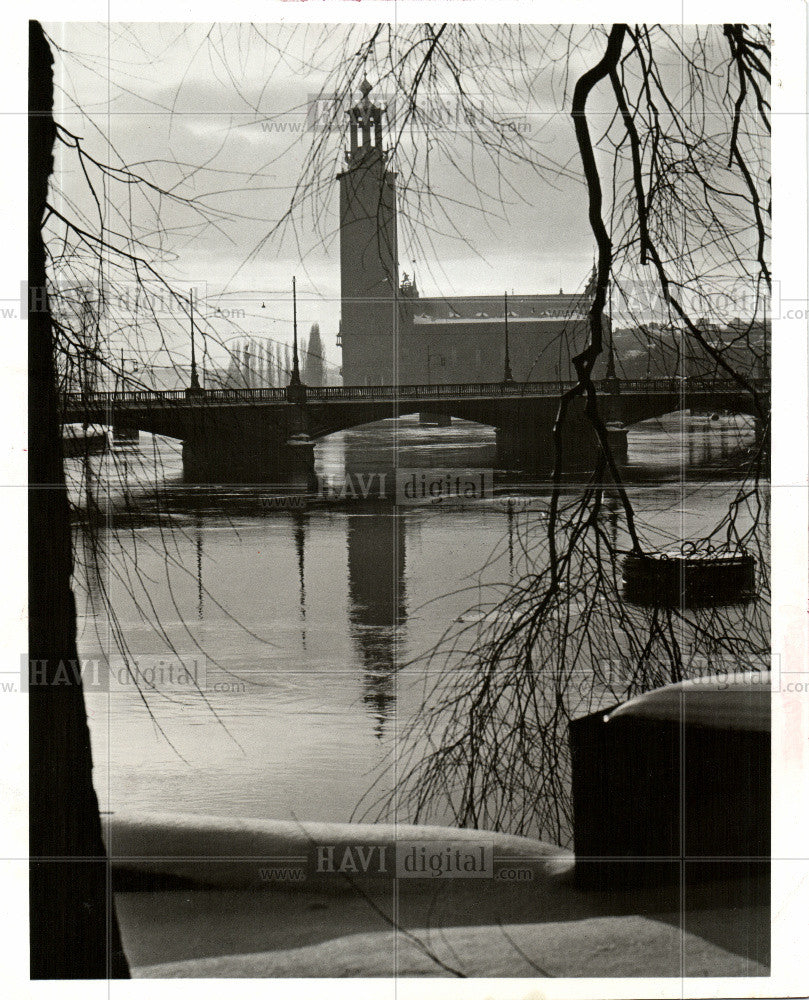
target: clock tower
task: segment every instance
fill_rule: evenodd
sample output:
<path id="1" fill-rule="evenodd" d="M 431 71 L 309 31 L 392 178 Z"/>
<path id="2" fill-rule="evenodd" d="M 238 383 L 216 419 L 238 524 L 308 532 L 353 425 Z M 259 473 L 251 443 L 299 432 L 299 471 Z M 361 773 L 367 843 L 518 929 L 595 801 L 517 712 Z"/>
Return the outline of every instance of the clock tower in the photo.
<path id="1" fill-rule="evenodd" d="M 360 87 L 361 99 L 349 112 L 349 147 L 345 152 L 346 167 L 338 176 L 340 188 L 341 335 L 343 355 L 343 381 L 345 385 L 392 384 L 397 380 L 396 350 L 398 277 L 395 173 L 387 168 L 388 152 L 382 148 L 382 109 L 369 99 L 371 85 L 365 78 Z"/>

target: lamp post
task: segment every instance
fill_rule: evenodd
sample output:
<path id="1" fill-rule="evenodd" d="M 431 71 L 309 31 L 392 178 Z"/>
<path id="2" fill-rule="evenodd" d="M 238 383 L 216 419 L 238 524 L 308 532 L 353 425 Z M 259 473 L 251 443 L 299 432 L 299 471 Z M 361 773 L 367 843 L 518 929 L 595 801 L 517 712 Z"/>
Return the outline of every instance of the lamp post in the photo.
<path id="1" fill-rule="evenodd" d="M 202 392 L 198 377 L 196 364 L 195 347 L 194 313 L 193 296 L 193 288 L 191 288 L 189 297 L 190 311 L 191 354 L 191 368 L 189 392 Z"/>
<path id="2" fill-rule="evenodd" d="M 115 376 L 115 386 L 114 390 L 117 395 L 119 389 L 119 379 L 120 379 L 122 390 L 125 388 L 125 367 L 124 348 L 121 348 L 120 355 L 120 367 Z"/>
<path id="3" fill-rule="evenodd" d="M 615 360 L 614 355 L 613 330 L 612 299 L 612 283 L 610 279 L 608 290 L 609 298 L 608 322 L 609 324 L 608 349 L 606 379 L 611 382 L 616 380 Z"/>
<path id="4" fill-rule="evenodd" d="M 513 382 L 510 360 L 508 328 L 508 311 L 507 290 L 504 294 L 504 333 L 505 341 L 504 368 L 503 383 L 505 384 Z"/>
<path id="5" fill-rule="evenodd" d="M 616 374 L 613 336 L 612 283 L 610 275 L 608 287 L 608 345 L 606 374 L 603 388 L 610 394 L 605 402 L 605 413 L 608 418 L 605 425 L 608 444 L 616 461 L 622 465 L 628 458 L 628 432 L 623 417 L 623 411 L 620 399 L 620 382 Z"/>
<path id="6" fill-rule="evenodd" d="M 613 333 L 612 286 L 612 282 L 610 277 L 608 287 L 608 327 L 607 350 L 607 361 L 605 379 L 605 387 L 611 394 L 618 394 L 620 391 L 620 383 L 616 373 L 615 362 L 615 355 Z"/>
<path id="7" fill-rule="evenodd" d="M 296 287 L 296 279 L 293 275 L 293 365 L 289 383 L 286 390 L 287 400 L 291 402 L 304 402 L 306 398 L 306 386 L 301 382 L 298 353 L 297 322 Z"/>
<path id="8" fill-rule="evenodd" d="M 300 376 L 298 352 L 297 325 L 296 292 L 296 279 L 293 275 L 293 366 L 290 381 L 290 385 L 297 386 L 301 384 Z"/>
<path id="9" fill-rule="evenodd" d="M 125 358 L 124 348 L 120 349 L 120 365 L 115 374 L 114 390 L 117 394 L 120 384 L 120 391 L 126 391 L 126 381 L 128 376 L 140 372 L 139 363 L 134 358 Z"/>

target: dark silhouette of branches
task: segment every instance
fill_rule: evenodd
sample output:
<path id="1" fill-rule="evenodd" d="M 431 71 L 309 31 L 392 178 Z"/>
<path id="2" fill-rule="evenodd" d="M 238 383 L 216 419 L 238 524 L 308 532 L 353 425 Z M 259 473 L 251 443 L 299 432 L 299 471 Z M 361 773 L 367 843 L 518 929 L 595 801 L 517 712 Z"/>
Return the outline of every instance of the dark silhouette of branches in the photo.
<path id="1" fill-rule="evenodd" d="M 290 28 L 277 35 L 264 26 L 207 27 L 188 61 L 207 54 L 251 113 L 250 126 L 315 111 L 315 121 L 277 152 L 244 170 L 166 160 L 127 163 L 110 144 L 108 162 L 74 129 L 57 128 L 57 141 L 84 181 L 83 192 L 53 190 L 45 227 L 62 378 L 149 387 L 146 372 L 166 363 L 180 385 L 187 384 L 189 301 L 177 278 L 178 243 L 213 231 L 232 241 L 230 225 L 242 216 L 221 201 L 303 148 L 301 172 L 285 187 L 289 201 L 237 266 L 234 277 L 269 246 L 286 240 L 306 256 L 317 232 L 320 249 L 332 247 L 336 233 L 329 211 L 346 110 L 364 74 L 388 103 L 389 162 L 398 175 L 403 242 L 440 275 L 438 243 L 447 238 L 477 254 L 480 222 L 493 229 L 568 184 L 580 184 L 593 238 L 595 266 L 586 330 L 568 328 L 553 347 L 572 364 L 578 383 L 560 399 L 554 431 L 554 461 L 547 512 L 524 525 L 522 570 L 482 608 L 483 624 L 451 630 L 428 656 L 424 713 L 411 729 L 394 798 L 419 819 L 441 800 L 460 822 L 567 836 L 566 725 L 573 713 L 694 673 L 698 656 L 708 672 L 767 653 L 768 604 L 767 495 L 769 228 L 769 39 L 766 29 L 747 25 L 672 28 L 658 25 L 562 27 L 448 24 Z M 750 396 L 761 430 L 724 517 L 696 538 L 663 538 L 649 527 L 610 447 L 600 385 L 609 300 L 636 347 L 676 377 L 692 369 L 729 375 Z M 686 540 L 702 551 L 751 551 L 758 557 L 758 594 L 748 605 L 695 609 L 630 606 L 621 596 L 620 565 L 626 553 L 678 546 Z M 240 52 L 245 39 L 258 40 L 272 64 L 317 72 L 321 92 L 307 105 L 271 113 L 242 87 L 224 38 Z M 209 315 L 199 319 L 204 358 L 217 359 L 225 380 L 229 356 L 241 372 L 251 331 Z M 563 442 L 571 411 L 582 403 L 600 452 L 583 484 L 569 489 L 570 456 Z M 100 575 L 115 573 L 130 586 L 138 577 L 137 555 L 123 554 Z M 185 572 L 166 534 L 166 571 Z M 294 29 L 305 33 L 304 57 L 295 55 L 287 44 Z M 138 373 L 106 347 L 114 341 L 139 362 Z M 134 306 L 118 316 L 113 304 L 132 287 Z M 178 107 L 183 80 L 166 109 Z M 523 115 L 531 117 L 532 129 L 518 128 Z"/>
<path id="2" fill-rule="evenodd" d="M 769 424 L 769 391 L 765 374 L 769 292 L 768 41 L 767 30 L 743 25 L 676 31 L 659 26 L 613 25 L 587 37 L 589 61 L 569 88 L 567 66 L 561 76 L 572 116 L 596 253 L 595 281 L 588 319 L 588 341 L 571 358 L 578 384 L 561 397 L 554 433 L 554 465 L 546 519 L 526 527 L 522 575 L 479 609 L 482 623 L 450 627 L 443 642 L 407 668 L 424 667 L 426 687 L 421 715 L 407 730 L 404 754 L 396 754 L 397 788 L 375 803 L 382 813 L 391 807 L 417 821 L 439 803 L 462 824 L 545 834 L 559 841 L 569 838 L 567 723 L 574 716 L 650 688 L 700 673 L 764 667 L 768 654 L 767 431 Z M 699 538 L 670 540 L 701 553 L 753 551 L 759 567 L 758 592 L 751 603 L 707 608 L 635 607 L 622 598 L 621 565 L 626 552 L 657 551 L 661 542 L 640 524 L 610 447 L 593 369 L 604 350 L 605 309 L 611 283 L 619 299 L 618 306 L 644 339 L 652 335 L 676 347 L 676 374 L 684 374 L 685 350 L 702 365 L 731 377 L 749 394 L 761 431 L 725 517 Z M 562 476 L 569 460 L 562 442 L 571 402 L 581 395 L 601 450 L 590 479 L 573 498 L 564 495 Z M 457 43 L 472 64 L 489 45 L 449 25 L 433 47 L 438 31 L 426 25 L 415 43 L 432 53 L 434 77 L 453 80 L 463 101 L 463 88 L 450 54 Z M 405 50 L 390 47 L 389 57 L 398 81 L 407 80 L 407 108 L 417 106 L 423 81 L 434 78 Z M 623 514 L 619 541 L 612 540 L 604 524 L 606 499 Z M 500 144 L 501 163 L 531 155 L 528 144 Z M 411 183 L 415 158 L 397 139 L 398 166 Z M 364 71 L 373 72 L 378 36 L 362 54 Z M 492 132 L 478 127 L 473 138 L 492 151 Z M 431 134 L 421 142 L 429 148 L 441 145 L 442 136 Z M 608 231 L 604 190 L 611 190 Z M 605 155 L 612 153 L 605 186 Z M 764 330 L 764 346 L 752 336 Z M 373 789 L 365 803 L 373 813 Z M 418 177 L 429 191 L 430 176 Z"/>

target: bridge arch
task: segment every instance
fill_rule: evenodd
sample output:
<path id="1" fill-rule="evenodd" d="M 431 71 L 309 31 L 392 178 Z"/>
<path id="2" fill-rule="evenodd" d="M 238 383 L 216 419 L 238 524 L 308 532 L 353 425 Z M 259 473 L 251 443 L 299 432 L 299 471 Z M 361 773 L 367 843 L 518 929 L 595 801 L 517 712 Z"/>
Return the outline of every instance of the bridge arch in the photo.
<path id="1" fill-rule="evenodd" d="M 681 392 L 677 393 L 644 394 L 640 393 L 623 394 L 607 402 L 608 407 L 614 416 L 628 426 L 684 410 L 696 410 L 702 412 L 723 412 L 751 416 L 758 416 L 752 394 L 741 391 L 719 394 Z"/>
<path id="2" fill-rule="evenodd" d="M 343 414 L 324 419 L 315 416 L 309 420 L 309 433 L 312 440 L 318 441 L 333 434 L 373 425 L 384 421 L 426 412 L 478 424 L 496 431 L 499 425 L 494 419 L 484 419 L 489 414 L 479 413 L 470 417 L 469 407 L 455 401 L 443 402 L 426 406 L 423 402 L 413 401 L 405 401 L 392 412 L 393 406 L 380 409 L 379 415 L 368 416 L 368 412 Z"/>

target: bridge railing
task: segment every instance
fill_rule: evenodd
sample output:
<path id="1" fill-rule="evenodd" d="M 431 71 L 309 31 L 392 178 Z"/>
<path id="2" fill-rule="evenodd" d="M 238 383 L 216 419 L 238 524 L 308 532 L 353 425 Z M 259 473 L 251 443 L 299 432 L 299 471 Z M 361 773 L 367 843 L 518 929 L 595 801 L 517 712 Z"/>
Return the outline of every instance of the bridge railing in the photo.
<path id="1" fill-rule="evenodd" d="M 286 399 L 286 388 L 236 388 L 232 389 L 202 390 L 147 390 L 66 394 L 62 399 L 68 408 L 86 407 L 106 409 L 121 405 L 144 403 L 149 404 L 171 404 L 213 400 L 211 401 L 253 402 L 260 401 L 281 402 Z"/>
<path id="2" fill-rule="evenodd" d="M 368 399 L 383 400 L 403 398 L 435 398 L 465 396 L 493 395 L 516 396 L 531 394 L 554 395 L 571 387 L 573 383 L 555 381 L 524 383 L 470 383 L 456 384 L 306 387 L 306 395 L 308 400 L 361 400 Z M 205 390 L 195 392 L 184 390 L 148 390 L 67 394 L 62 398 L 66 408 L 75 409 L 83 407 L 104 410 L 127 405 L 147 404 L 152 405 L 207 402 L 284 402 L 287 398 L 287 388 L 227 389 Z"/>
<path id="3" fill-rule="evenodd" d="M 547 381 L 549 382 L 505 383 L 469 383 L 447 384 L 321 387 L 308 388 L 307 397 L 311 399 L 410 399 L 415 398 L 422 399 L 473 396 L 519 396 L 528 394 L 537 395 L 555 395 L 573 386 L 573 382 Z"/>
<path id="4" fill-rule="evenodd" d="M 462 397 L 491 397 L 557 396 L 573 387 L 573 381 L 533 381 L 529 382 L 466 383 L 456 384 L 306 387 L 306 398 L 313 402 L 322 401 L 448 399 Z M 110 411 L 123 406 L 169 406 L 204 403 L 238 403 L 284 402 L 288 399 L 286 387 L 269 388 L 236 388 L 192 391 L 186 390 L 146 390 L 67 394 L 62 399 L 63 408 L 68 411 L 98 410 Z M 599 387 L 604 392 L 617 390 L 624 393 L 738 392 L 743 390 L 733 379 L 668 377 L 647 379 L 617 380 Z M 768 384 L 762 380 L 754 380 L 753 385 L 760 392 L 768 392 Z"/>

